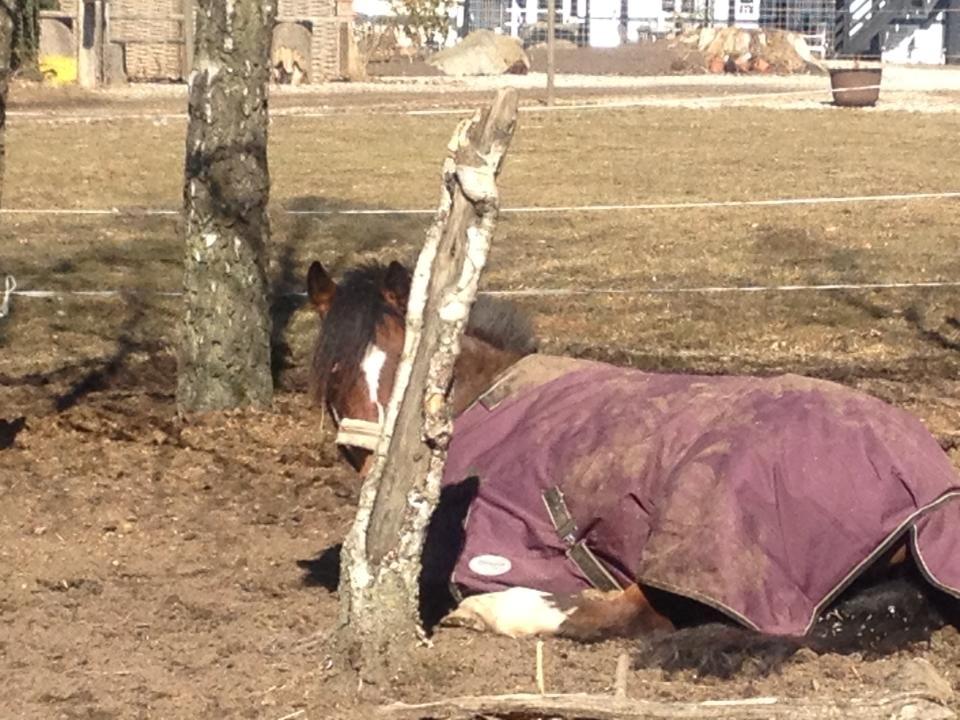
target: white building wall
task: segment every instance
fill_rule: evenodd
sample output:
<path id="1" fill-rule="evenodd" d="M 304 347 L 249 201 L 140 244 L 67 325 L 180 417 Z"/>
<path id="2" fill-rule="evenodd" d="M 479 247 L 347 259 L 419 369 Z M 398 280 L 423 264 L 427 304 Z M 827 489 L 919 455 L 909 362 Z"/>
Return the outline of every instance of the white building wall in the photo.
<path id="1" fill-rule="evenodd" d="M 735 0 L 733 24 L 738 27 L 749 28 L 759 27 L 761 0 Z M 714 0 L 712 16 L 714 25 L 728 25 L 730 18 L 730 3 L 726 0 Z"/>
<path id="2" fill-rule="evenodd" d="M 668 31 L 668 19 L 662 8 L 663 4 L 662 0 L 628 0 L 627 40 L 631 42 L 637 41 L 640 32 L 648 32 L 660 33 Z"/>
<path id="3" fill-rule="evenodd" d="M 604 48 L 618 47 L 621 43 L 620 32 L 620 24 L 621 4 L 620 0 L 590 0 L 589 39 L 591 47 Z"/>
<path id="4" fill-rule="evenodd" d="M 944 63 L 945 43 L 943 14 L 939 13 L 929 25 L 916 25 L 908 24 L 891 26 L 888 41 L 893 40 L 882 52 L 882 61 L 899 64 L 920 64 L 939 65 Z"/>

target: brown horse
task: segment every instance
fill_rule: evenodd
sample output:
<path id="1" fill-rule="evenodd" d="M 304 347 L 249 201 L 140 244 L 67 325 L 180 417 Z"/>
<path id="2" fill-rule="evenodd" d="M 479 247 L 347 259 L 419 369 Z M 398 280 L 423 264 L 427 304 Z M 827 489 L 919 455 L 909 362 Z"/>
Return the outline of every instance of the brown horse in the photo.
<path id="1" fill-rule="evenodd" d="M 773 380 L 660 376 L 568 359 L 535 356 L 537 346 L 529 320 L 510 303 L 481 296 L 472 311 L 454 374 L 452 405 L 457 420 L 443 494 L 460 499 L 437 510 L 425 550 L 423 571 L 432 592 L 452 581 L 466 597 L 444 621 L 512 635 L 555 634 L 587 640 L 626 635 L 647 637 L 643 661 L 725 675 L 737 670 L 748 655 L 778 662 L 804 644 L 822 650 L 884 651 L 924 638 L 946 622 L 944 607 L 952 611 L 953 575 L 936 575 L 940 527 L 930 515 L 960 495 L 960 483 L 920 424 L 882 403 L 829 383 L 790 376 Z M 410 272 L 397 262 L 350 269 L 338 285 L 318 262 L 308 270 L 308 296 L 323 321 L 312 365 L 312 400 L 329 410 L 338 426 L 337 446 L 354 469 L 365 474 L 403 348 Z M 909 512 L 882 506 L 875 514 L 897 518 L 857 539 L 845 529 L 839 540 L 859 546 L 811 604 L 790 615 L 791 595 L 780 587 L 782 566 L 790 565 L 787 584 L 798 582 L 822 561 L 807 563 L 787 546 L 796 537 L 814 552 L 832 521 L 814 499 L 812 528 L 766 540 L 750 503 L 764 504 L 754 484 L 735 497 L 728 480 L 759 468 L 761 490 L 772 487 L 777 527 L 792 525 L 793 507 L 809 508 L 810 500 L 792 500 L 805 483 L 824 478 L 828 495 L 852 460 L 823 458 L 796 471 L 790 469 L 820 448 L 843 455 L 837 443 L 866 447 L 868 468 L 892 462 L 891 482 L 901 489 L 913 474 L 937 474 L 937 487 L 910 488 Z M 578 477 L 541 492 L 531 472 L 520 470 L 497 486 L 496 478 L 534 461 L 523 451 L 504 460 L 512 442 L 551 444 L 574 454 Z M 778 448 L 793 431 L 757 435 L 756 426 L 779 420 L 816 433 L 816 439 L 793 454 Z M 628 514 L 624 499 L 591 515 L 589 509 L 623 468 L 633 483 L 621 497 L 638 503 Z M 550 397 L 570 416 L 567 434 L 552 442 L 541 424 Z M 513 531 L 530 546 L 515 560 L 481 550 L 505 543 Z M 834 501 L 865 505 L 880 482 L 869 478 Z M 730 550 L 683 539 L 692 518 L 716 543 L 740 544 Z M 596 455 L 622 428 L 603 419 L 611 414 L 632 425 L 612 455 Z M 916 469 L 900 456 L 883 454 L 899 441 L 930 461 Z M 680 422 L 698 402 L 712 419 L 693 433 Z M 663 408 L 679 398 L 679 411 L 650 418 L 633 407 Z M 755 414 L 745 445 L 737 445 L 743 412 Z M 586 414 L 590 397 L 607 392 L 603 413 Z M 773 560 L 744 545 L 744 533 L 774 554 Z M 492 423 L 499 417 L 513 423 L 499 436 Z M 921 552 L 922 577 L 906 559 Z M 644 559 L 637 571 L 633 546 L 642 547 Z M 510 580 L 526 568 L 529 586 Z M 645 468 L 642 489 L 634 478 L 636 466 Z M 729 627 L 729 617 L 760 633 Z M 636 390 L 636 401 L 617 403 Z M 517 516 L 512 509 L 533 498 Z M 626 550 L 626 561 L 610 548 Z M 470 475 L 483 465 L 479 481 Z M 780 453 L 768 462 L 768 449 Z"/>

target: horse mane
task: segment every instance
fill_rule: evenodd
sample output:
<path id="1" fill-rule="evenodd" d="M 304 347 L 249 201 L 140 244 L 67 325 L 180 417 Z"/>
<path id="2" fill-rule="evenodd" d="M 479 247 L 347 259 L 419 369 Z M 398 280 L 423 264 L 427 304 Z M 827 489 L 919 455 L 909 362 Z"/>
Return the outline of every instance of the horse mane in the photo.
<path id="1" fill-rule="evenodd" d="M 310 375 L 310 395 L 314 403 L 319 405 L 326 401 L 337 403 L 340 388 L 349 388 L 356 382 L 365 352 L 374 339 L 377 327 L 384 318 L 392 316 L 403 322 L 403 316 L 384 299 L 382 291 L 385 285 L 387 266 L 379 263 L 368 263 L 347 271 L 338 285 L 332 304 L 324 320 L 314 349 Z M 479 296 L 474 304 L 467 325 L 465 333 L 501 350 L 527 355 L 537 352 L 537 344 L 530 319 L 526 313 L 510 301 L 488 296 Z"/>

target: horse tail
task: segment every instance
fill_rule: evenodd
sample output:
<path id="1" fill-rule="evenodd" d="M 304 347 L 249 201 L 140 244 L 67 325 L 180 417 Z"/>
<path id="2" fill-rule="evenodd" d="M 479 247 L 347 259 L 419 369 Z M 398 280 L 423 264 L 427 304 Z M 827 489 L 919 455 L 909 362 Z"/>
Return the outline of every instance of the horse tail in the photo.
<path id="1" fill-rule="evenodd" d="M 715 622 L 644 637 L 635 654 L 635 666 L 640 667 L 658 667 L 667 671 L 692 671 L 698 675 L 728 678 L 741 672 L 762 676 L 778 670 L 803 648 L 816 653 L 859 654 L 868 659 L 892 653 L 914 644 L 928 641 L 934 631 L 959 620 L 956 601 L 937 590 L 914 572 L 907 576 L 887 579 L 870 586 L 845 593 L 819 617 L 811 631 L 804 637 L 764 635 L 740 626 Z"/>

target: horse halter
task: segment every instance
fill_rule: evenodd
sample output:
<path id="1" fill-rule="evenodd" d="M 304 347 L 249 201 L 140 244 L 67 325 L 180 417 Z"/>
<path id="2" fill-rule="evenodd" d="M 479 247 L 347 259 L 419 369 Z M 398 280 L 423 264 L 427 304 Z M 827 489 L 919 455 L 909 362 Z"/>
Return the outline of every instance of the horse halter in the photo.
<path id="1" fill-rule="evenodd" d="M 336 437 L 336 444 L 341 445 L 352 446 L 371 451 L 375 451 L 378 445 L 383 423 L 352 418 L 342 418 L 338 423 L 338 431 Z"/>
<path id="2" fill-rule="evenodd" d="M 381 404 L 377 403 L 378 421 L 372 421 L 340 416 L 334 407 L 329 407 L 337 426 L 337 434 L 335 439 L 336 445 L 355 447 L 373 452 L 377 449 L 384 422 L 384 410 Z"/>

